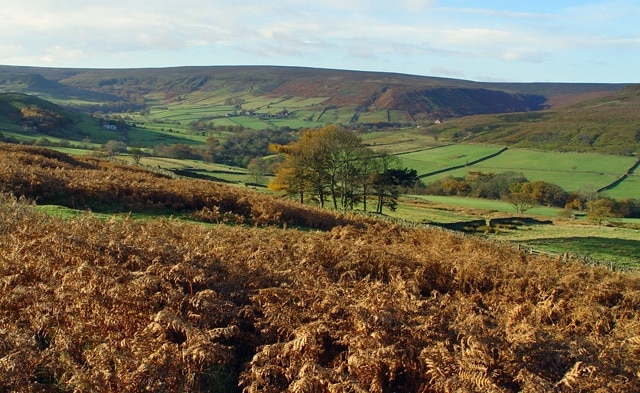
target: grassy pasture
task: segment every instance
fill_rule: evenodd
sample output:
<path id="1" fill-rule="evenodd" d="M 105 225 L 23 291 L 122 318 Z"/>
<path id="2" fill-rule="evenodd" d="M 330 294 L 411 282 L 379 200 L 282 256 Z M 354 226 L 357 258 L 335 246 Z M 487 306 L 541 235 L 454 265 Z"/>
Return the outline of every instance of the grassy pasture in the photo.
<path id="1" fill-rule="evenodd" d="M 246 93 L 231 93 L 221 91 L 207 95 L 200 93 L 189 94 L 179 102 L 163 105 L 161 101 L 155 106 L 151 105 L 151 113 L 145 117 L 133 115 L 133 120 L 137 122 L 144 122 L 148 128 L 159 129 L 159 128 L 179 130 L 186 130 L 187 125 L 193 121 L 202 121 L 219 126 L 235 126 L 240 125 L 246 128 L 261 130 L 273 127 L 312 128 L 326 124 L 326 121 L 316 121 L 320 113 L 314 107 L 325 101 L 327 97 L 304 98 L 300 97 L 278 97 L 256 96 Z M 273 115 L 286 109 L 292 114 L 288 118 L 263 120 L 250 116 L 235 116 L 227 119 L 226 114 L 240 110 L 234 105 L 224 104 L 229 99 L 238 100 L 240 109 Z M 331 121 L 338 121 L 342 119 L 351 120 L 352 110 L 348 110 L 348 119 L 345 114 L 336 112 L 331 114 Z"/>
<path id="2" fill-rule="evenodd" d="M 557 184 L 567 191 L 577 191 L 586 187 L 601 188 L 613 182 L 625 173 L 635 162 L 635 158 L 630 157 L 606 155 L 591 153 L 569 153 L 547 152 L 523 149 L 509 149 L 501 154 L 482 162 L 463 168 L 424 178 L 427 183 L 442 177 L 450 176 L 463 177 L 470 171 L 475 171 L 499 173 L 510 171 L 522 173 L 531 181 L 541 180 Z M 497 148 L 481 145 L 453 145 L 435 149 L 398 155 L 406 165 L 416 169 L 419 174 L 465 163 L 496 152 Z M 633 176 L 629 180 L 624 182 L 615 190 L 609 191 L 610 195 L 620 197 L 630 197 L 639 190 L 637 182 Z"/>
<path id="3" fill-rule="evenodd" d="M 296 110 L 292 112 L 294 119 L 307 121 L 312 127 L 324 125 L 326 123 L 318 122 L 316 121 L 321 111 L 306 109 L 301 110 Z M 291 114 L 288 119 L 291 120 Z M 308 125 L 304 127 L 309 127 Z"/>
<path id="4" fill-rule="evenodd" d="M 240 116 L 230 118 L 231 121 L 238 125 L 255 130 L 262 130 L 272 127 L 268 122 L 254 117 Z"/>
<path id="5" fill-rule="evenodd" d="M 289 127 L 293 129 L 306 128 L 314 128 L 319 127 L 325 124 L 313 121 L 309 121 L 304 118 L 296 116 L 292 118 L 291 116 L 286 119 L 270 119 L 268 123 L 277 128 L 280 127 Z"/>
<path id="6" fill-rule="evenodd" d="M 540 251 L 556 254 L 568 253 L 577 254 L 616 265 L 640 268 L 640 231 L 630 228 L 590 225 L 582 220 L 557 219 L 559 208 L 535 207 L 526 211 L 525 215 L 554 220 L 554 225 L 521 226 L 516 229 L 500 229 L 498 233 L 492 233 L 485 236 L 490 239 L 519 243 Z M 412 196 L 403 198 L 396 212 L 390 213 L 390 216 L 418 223 L 449 223 L 514 214 L 514 208 L 506 202 L 469 198 L 433 196 Z M 625 224 L 640 224 L 640 220 L 625 220 Z"/>
<path id="7" fill-rule="evenodd" d="M 126 144 L 134 146 L 136 145 L 141 146 L 151 147 L 160 143 L 169 144 L 173 144 L 180 143 L 190 145 L 197 145 L 205 143 L 206 137 L 186 132 L 173 132 L 163 131 L 156 129 L 149 129 L 145 127 L 143 128 L 131 128 L 128 133 L 129 139 Z"/>
<path id="8" fill-rule="evenodd" d="M 640 268 L 640 256 L 638 252 L 640 248 L 640 231 L 626 228 L 562 223 L 558 225 L 549 225 L 528 227 L 509 231 L 503 231 L 491 237 L 497 239 L 511 241 L 526 245 L 538 250 L 559 254 L 567 252 L 574 253 L 619 265 Z"/>
<path id="9" fill-rule="evenodd" d="M 297 101 L 297 107 L 305 107 L 316 106 L 321 104 L 329 99 L 331 97 L 313 97 L 311 98 L 298 98 Z"/>
<path id="10" fill-rule="evenodd" d="M 187 106 L 194 108 L 219 108 L 224 106 L 224 99 L 222 99 L 216 95 L 206 95 L 190 94 L 185 100 L 181 101 L 179 105 Z"/>
<path id="11" fill-rule="evenodd" d="M 77 106 L 87 106 L 98 105 L 102 102 L 98 102 L 72 98 L 58 98 L 45 94 L 37 94 L 38 97 L 55 103 L 62 106 L 66 106 L 70 105 Z"/>
<path id="12" fill-rule="evenodd" d="M 405 166 L 415 169 L 419 175 L 433 171 L 464 164 L 474 161 L 498 152 L 500 148 L 495 146 L 475 145 L 450 145 L 432 149 L 397 155 Z"/>
<path id="13" fill-rule="evenodd" d="M 298 97 L 289 97 L 270 106 L 275 107 L 281 110 L 282 109 L 302 108 L 311 106 L 315 106 L 325 101 L 329 97 L 308 98 Z"/>
<path id="14" fill-rule="evenodd" d="M 170 170 L 177 169 L 193 169 L 205 171 L 212 171 L 216 172 L 219 171 L 234 172 L 238 174 L 245 174 L 247 169 L 219 164 L 205 162 L 198 160 L 191 160 L 157 157 L 142 157 L 140 163 L 145 166 L 152 167 L 159 167 Z M 133 162 L 132 158 L 127 155 L 118 156 L 118 159 L 129 163 Z"/>
<path id="15" fill-rule="evenodd" d="M 604 194 L 612 198 L 617 199 L 631 198 L 636 199 L 640 199 L 640 174 L 634 174 L 627 177 L 624 181 L 614 188 L 610 190 L 604 191 Z"/>
<path id="16" fill-rule="evenodd" d="M 145 129 L 152 132 L 170 132 L 186 133 L 188 130 L 186 125 L 179 124 L 175 123 L 162 121 L 158 121 L 157 119 L 145 118 L 140 117 L 138 121 L 134 120 L 138 129 Z"/>
<path id="17" fill-rule="evenodd" d="M 345 107 L 346 108 L 332 109 L 325 111 L 321 118 L 315 120 L 325 124 L 330 123 L 334 123 L 349 124 L 355 113 L 356 113 L 355 108 L 351 108 Z"/>
<path id="18" fill-rule="evenodd" d="M 477 216 L 472 213 L 456 207 L 452 207 L 438 204 L 422 197 L 408 196 L 401 199 L 395 212 L 389 213 L 389 216 L 413 222 L 426 223 L 452 223 L 477 219 Z"/>
<path id="19" fill-rule="evenodd" d="M 214 181 L 235 184 L 243 184 L 252 181 L 244 168 L 234 167 L 226 165 L 205 162 L 198 160 L 186 160 L 158 157 L 142 157 L 139 164 L 153 170 L 160 169 L 166 171 L 188 171 L 192 174 L 200 176 Z M 118 155 L 117 160 L 127 163 L 133 164 L 133 158 L 128 155 Z"/>
<path id="20" fill-rule="evenodd" d="M 285 101 L 285 99 L 281 97 L 253 96 L 245 96 L 241 98 L 245 101 L 243 102 L 242 107 L 249 110 L 251 109 L 256 110 L 263 112 L 267 110 L 271 107 L 280 108 L 277 110 L 281 110 L 279 103 Z"/>
<path id="21" fill-rule="evenodd" d="M 473 211 L 484 211 L 488 214 L 495 213 L 500 213 L 515 214 L 515 208 L 507 202 L 498 200 L 492 200 L 477 198 L 464 197 L 446 196 L 418 195 L 413 197 L 417 199 L 427 201 L 438 205 L 449 206 L 456 206 L 460 208 L 469 209 Z M 540 206 L 536 206 L 526 211 L 526 215 L 535 215 L 549 218 L 553 217 L 557 217 L 561 209 L 553 207 Z M 410 216 L 420 219 L 420 210 L 411 212 Z"/>
<path id="22" fill-rule="evenodd" d="M 52 150 L 55 150 L 69 155 L 78 156 L 90 155 L 94 151 L 92 150 L 75 147 L 51 147 Z"/>
<path id="23" fill-rule="evenodd" d="M 388 118 L 387 111 L 379 111 L 367 112 L 363 112 L 358 114 L 360 121 L 368 123 L 380 123 L 389 122 Z"/>
<path id="24" fill-rule="evenodd" d="M 406 111 L 402 110 L 389 110 L 388 113 L 389 120 L 392 122 L 400 123 L 411 122 L 413 121 L 410 114 Z"/>
<path id="25" fill-rule="evenodd" d="M 158 219 L 166 216 L 162 214 L 145 213 L 135 212 L 100 212 L 85 210 L 74 209 L 58 205 L 34 205 L 35 209 L 50 216 L 60 218 L 69 221 L 74 219 L 78 219 L 86 215 L 104 220 L 111 220 L 122 221 L 123 219 L 142 220 Z M 174 219 L 178 218 L 181 219 L 188 220 L 188 217 L 177 214 L 173 214 L 170 218 Z"/>
<path id="26" fill-rule="evenodd" d="M 614 156 L 588 153 L 568 153 L 544 152 L 531 150 L 509 149 L 505 153 L 486 161 L 473 166 L 474 170 L 480 170 L 484 172 L 510 171 L 522 172 L 530 180 L 542 180 L 557 184 L 567 191 L 576 191 L 586 186 L 593 185 L 598 188 L 608 185 L 627 171 L 636 162 L 633 157 Z"/>
<path id="27" fill-rule="evenodd" d="M 568 192 L 584 190 L 598 189 L 615 181 L 618 177 L 612 175 L 592 173 L 578 173 L 574 174 L 568 172 L 528 169 L 515 169 L 507 167 L 489 166 L 473 166 L 463 168 L 429 177 L 422 180 L 427 183 L 446 176 L 463 177 L 467 175 L 469 171 L 476 171 L 500 173 L 510 171 L 521 173 L 530 181 L 540 180 L 556 184 Z"/>
<path id="28" fill-rule="evenodd" d="M 30 131 L 26 133 L 22 127 L 14 124 L 2 123 L 0 126 L 0 132 L 6 137 L 13 137 L 20 141 L 27 143 L 32 143 L 43 137 L 53 143 L 69 142 L 72 144 L 80 142 L 80 139 L 83 135 L 75 135 L 73 139 L 62 138 L 34 131 Z M 117 140 L 121 139 L 121 135 L 103 129 L 91 124 L 89 124 L 83 129 L 87 131 L 84 135 L 87 137 L 93 142 L 99 144 L 105 143 L 110 140 Z M 77 126 L 82 127 L 81 122 Z"/>
<path id="29" fill-rule="evenodd" d="M 401 154 L 419 150 L 431 149 L 440 145 L 432 137 L 424 135 L 415 135 L 404 131 L 406 130 L 396 131 L 385 131 L 367 132 L 360 135 L 364 143 L 369 147 L 375 150 L 382 151 L 386 151 L 392 154 Z"/>
<path id="30" fill-rule="evenodd" d="M 210 121 L 216 126 L 237 126 L 238 124 L 231 119 L 233 118 L 228 118 L 225 117 L 221 118 L 217 118 Z"/>

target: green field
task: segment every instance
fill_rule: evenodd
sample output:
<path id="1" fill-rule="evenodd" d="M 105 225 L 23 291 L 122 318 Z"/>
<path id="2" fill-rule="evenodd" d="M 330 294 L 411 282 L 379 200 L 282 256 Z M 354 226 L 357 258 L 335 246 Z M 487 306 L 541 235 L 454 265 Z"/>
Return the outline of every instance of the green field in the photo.
<path id="1" fill-rule="evenodd" d="M 420 135 L 410 133 L 408 129 L 402 129 L 400 130 L 367 132 L 360 134 L 364 144 L 373 149 L 379 151 L 385 151 L 391 154 L 399 155 L 417 151 L 421 151 L 442 146 L 432 136 Z"/>
<path id="2" fill-rule="evenodd" d="M 514 206 L 504 201 L 465 197 L 445 196 L 419 195 L 412 197 L 419 199 L 441 205 L 449 205 L 474 210 L 484 210 L 488 214 L 497 212 L 501 213 L 516 214 Z M 562 209 L 553 207 L 535 206 L 525 212 L 525 214 L 545 217 L 549 218 L 558 216 L 558 214 Z M 413 211 L 411 216 L 418 218 L 420 213 L 419 211 Z"/>
<path id="3" fill-rule="evenodd" d="M 316 122 L 320 122 L 326 124 L 332 123 L 336 123 L 349 124 L 355 113 L 356 113 L 355 108 L 340 108 L 338 109 L 333 109 L 327 110 L 323 113 L 319 113 L 315 120 Z"/>
<path id="4" fill-rule="evenodd" d="M 410 168 L 416 169 L 419 175 L 438 170 L 445 169 L 449 167 L 466 164 L 498 152 L 501 148 L 496 146 L 476 145 L 450 145 L 432 149 L 398 155 L 397 157 L 401 159 L 404 165 Z"/>
<path id="5" fill-rule="evenodd" d="M 470 171 L 480 171 L 486 173 L 501 173 L 511 171 L 523 174 L 530 181 L 540 180 L 556 184 L 568 192 L 581 190 L 589 187 L 599 189 L 610 184 L 623 175 L 637 160 L 633 157 L 618 156 L 589 153 L 571 153 L 549 152 L 513 148 L 485 161 L 462 168 L 423 178 L 424 183 L 429 183 L 446 176 L 463 177 Z M 453 145 L 429 150 L 398 155 L 406 166 L 416 169 L 421 174 L 466 163 L 497 152 L 499 148 L 482 145 Z M 606 193 L 617 198 L 634 198 L 640 195 L 640 177 L 633 175 L 615 189 Z"/>
<path id="6" fill-rule="evenodd" d="M 617 199 L 623 199 L 627 198 L 636 199 L 640 199 L 640 174 L 636 173 L 630 176 L 629 176 L 621 183 L 613 189 L 604 191 L 603 194 L 612 198 Z"/>
<path id="7" fill-rule="evenodd" d="M 263 130 L 269 128 L 288 127 L 293 129 L 306 128 L 313 128 L 336 122 L 347 124 L 352 120 L 354 109 L 350 108 L 323 111 L 320 106 L 329 97 L 277 97 L 257 96 L 244 92 L 226 92 L 222 90 L 205 94 L 198 92 L 186 95 L 176 102 L 166 103 L 162 98 L 151 95 L 146 97 L 147 106 L 151 110 L 144 116 L 137 114 L 120 114 L 139 124 L 143 124 L 146 129 L 157 130 L 187 132 L 189 124 L 193 122 L 202 122 L 219 126 L 237 126 L 257 130 Z M 274 116 L 285 110 L 289 111 L 289 116 L 281 118 Z M 384 115 L 385 120 L 387 116 L 386 110 L 376 112 Z M 264 119 L 261 115 L 270 116 Z M 256 115 L 249 115 L 253 111 Z M 244 115 L 242 111 L 249 112 Z M 230 105 L 230 101 L 236 104 Z"/>
<path id="8" fill-rule="evenodd" d="M 388 122 L 388 116 L 387 111 L 377 111 L 375 112 L 367 112 L 359 113 L 358 115 L 358 119 L 363 122 L 371 123 L 375 123 Z"/>
<path id="9" fill-rule="evenodd" d="M 140 165 L 155 170 L 160 170 L 172 172 L 179 171 L 186 171 L 193 177 L 203 177 L 215 181 L 233 184 L 243 185 L 252 181 L 251 177 L 247 174 L 246 169 L 196 160 L 187 160 L 158 157 L 142 157 L 140 161 Z M 113 159 L 133 165 L 133 158 L 128 155 L 119 155 Z M 265 177 L 263 186 L 267 184 L 269 179 Z"/>
<path id="10" fill-rule="evenodd" d="M 492 235 L 491 238 L 515 242 L 529 246 L 534 249 L 557 254 L 572 253 L 621 266 L 640 268 L 640 231 L 626 228 L 573 224 L 563 224 L 561 225 L 543 225 L 508 231 L 503 231 L 496 235 Z"/>
<path id="11" fill-rule="evenodd" d="M 127 145 L 151 147 L 160 143 L 169 144 L 173 144 L 180 143 L 190 145 L 201 145 L 205 144 L 206 137 L 188 132 L 172 132 L 138 127 L 140 128 L 130 129 L 128 133 L 129 138 L 127 142 Z"/>
<path id="12" fill-rule="evenodd" d="M 611 225 L 622 221 L 625 225 L 602 226 L 593 225 L 583 219 L 571 220 L 558 218 L 559 208 L 535 207 L 526 211 L 524 216 L 534 217 L 544 220 L 552 220 L 554 225 L 533 225 L 507 229 L 501 228 L 495 233 L 483 234 L 487 239 L 512 242 L 530 247 L 534 250 L 555 254 L 570 253 L 600 261 L 604 264 L 640 268 L 640 230 L 632 228 L 640 227 L 640 219 L 612 220 Z M 388 216 L 416 223 L 449 223 L 508 216 L 515 214 L 513 207 L 505 202 L 474 198 L 429 196 L 412 196 L 404 198 L 396 211 Z"/>
<path id="13" fill-rule="evenodd" d="M 635 157 L 630 157 L 585 153 L 568 153 L 548 152 L 520 149 L 510 149 L 498 156 L 473 166 L 474 169 L 486 172 L 492 172 L 508 170 L 524 173 L 529 180 L 542 180 L 560 185 L 567 191 L 575 191 L 588 184 L 592 183 L 598 188 L 606 186 L 624 174 L 636 161 Z"/>

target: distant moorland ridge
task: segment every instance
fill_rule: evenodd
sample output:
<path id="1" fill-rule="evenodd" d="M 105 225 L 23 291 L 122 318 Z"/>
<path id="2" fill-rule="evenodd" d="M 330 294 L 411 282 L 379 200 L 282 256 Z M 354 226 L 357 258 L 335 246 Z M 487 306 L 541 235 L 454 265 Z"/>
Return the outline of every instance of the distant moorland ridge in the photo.
<path id="1" fill-rule="evenodd" d="M 152 92 L 159 101 L 172 102 L 195 92 L 234 92 L 276 97 L 290 96 L 326 99 L 320 104 L 326 107 L 354 107 L 366 110 L 390 109 L 407 111 L 414 119 L 445 119 L 469 115 L 529 111 L 561 106 L 612 93 L 623 88 L 623 84 L 531 83 L 486 83 L 463 80 L 390 73 L 291 67 L 263 66 L 222 66 L 133 69 L 74 69 L 10 66 L 0 66 L 0 92 L 17 92 L 40 95 L 51 99 L 117 103 L 121 106 L 136 109 L 144 107 Z"/>

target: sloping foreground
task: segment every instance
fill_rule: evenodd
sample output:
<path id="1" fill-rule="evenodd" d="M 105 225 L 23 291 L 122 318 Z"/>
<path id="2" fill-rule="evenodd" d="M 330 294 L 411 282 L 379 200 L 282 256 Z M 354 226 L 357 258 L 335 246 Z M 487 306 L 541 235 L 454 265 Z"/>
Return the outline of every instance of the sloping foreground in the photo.
<path id="1" fill-rule="evenodd" d="M 0 204 L 0 391 L 215 392 L 242 390 L 250 392 L 456 392 L 640 391 L 639 369 L 640 365 L 640 282 L 637 277 L 522 255 L 510 248 L 435 230 L 404 229 L 384 224 L 338 226 L 328 232 L 238 226 L 189 224 L 163 219 L 147 221 L 102 221 L 87 214 L 70 222 L 42 216 L 29 205 L 4 195 Z"/>
<path id="2" fill-rule="evenodd" d="M 209 222 L 221 222 L 241 224 L 297 226 L 326 230 L 338 225 L 355 224 L 354 218 L 332 214 L 322 209 L 307 207 L 285 200 L 258 194 L 254 192 L 208 181 L 188 179 L 177 179 L 143 169 L 88 157 L 74 157 L 48 149 L 0 143 L 0 192 L 7 192 L 36 201 L 40 204 L 55 204 L 77 209 L 114 212 L 134 212 L 176 215 L 189 215 L 193 218 Z"/>

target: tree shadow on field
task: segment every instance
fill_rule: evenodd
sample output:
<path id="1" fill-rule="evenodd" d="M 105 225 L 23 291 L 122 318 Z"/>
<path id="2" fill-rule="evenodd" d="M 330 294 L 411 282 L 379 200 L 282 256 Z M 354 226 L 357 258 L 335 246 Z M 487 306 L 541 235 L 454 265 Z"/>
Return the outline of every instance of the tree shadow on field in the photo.
<path id="1" fill-rule="evenodd" d="M 628 265 L 640 266 L 640 241 L 636 240 L 595 237 L 568 237 L 564 238 L 545 238 L 527 241 L 526 244 L 535 248 L 538 247 L 547 249 L 562 253 L 566 252 L 575 253 L 585 256 L 597 259 L 601 259 L 605 256 L 607 260 L 613 260 L 623 262 Z"/>

